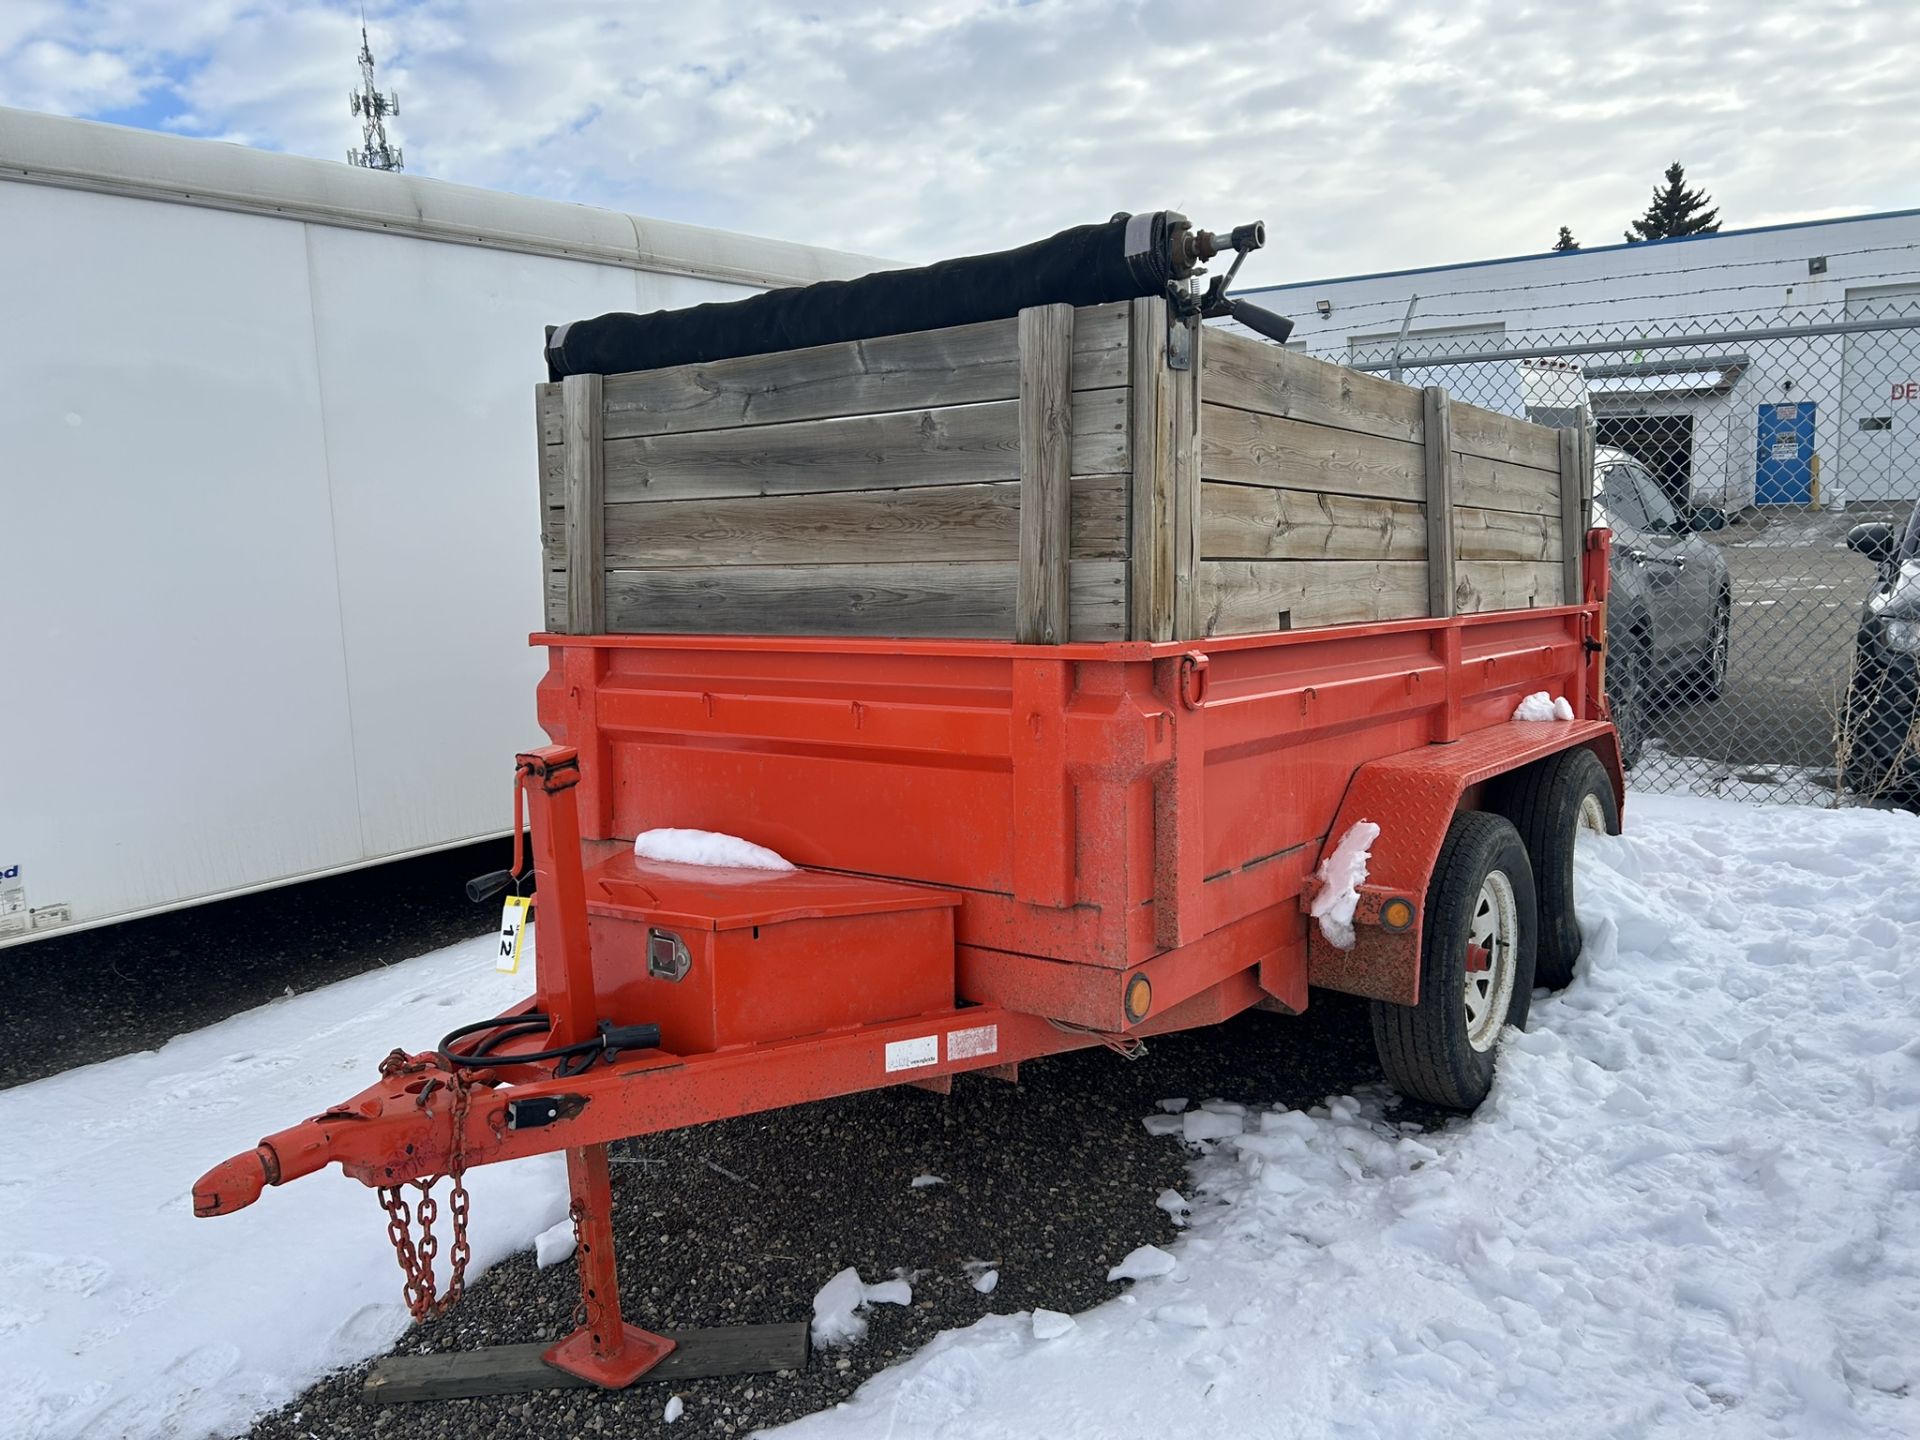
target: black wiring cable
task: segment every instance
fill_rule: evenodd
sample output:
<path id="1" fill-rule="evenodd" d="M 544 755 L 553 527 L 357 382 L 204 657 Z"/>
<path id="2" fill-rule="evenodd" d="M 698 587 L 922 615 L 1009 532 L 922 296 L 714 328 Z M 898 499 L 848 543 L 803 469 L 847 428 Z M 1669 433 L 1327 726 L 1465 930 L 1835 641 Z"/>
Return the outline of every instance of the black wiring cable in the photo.
<path id="1" fill-rule="evenodd" d="M 515 1017 L 496 1017 L 460 1026 L 442 1038 L 437 1054 L 443 1065 L 450 1070 L 457 1068 L 476 1069 L 535 1063 L 548 1060 L 556 1061 L 556 1077 L 568 1077 L 582 1073 L 606 1050 L 606 1037 L 599 1033 L 591 1039 L 560 1047 L 495 1057 L 490 1053 L 499 1044 L 509 1039 L 550 1028 L 550 1018 L 541 1012 L 527 1012 Z M 468 1035 L 488 1029 L 497 1031 L 472 1051 L 461 1053 L 453 1049 L 455 1042 Z M 566 1062 L 583 1058 L 586 1063 L 573 1067 Z"/>
<path id="2" fill-rule="evenodd" d="M 612 1058 L 624 1049 L 654 1048 L 659 1044 L 658 1027 L 649 1025 L 616 1027 L 603 1019 L 594 1037 L 565 1046 L 495 1057 L 493 1050 L 505 1041 L 551 1028 L 551 1018 L 542 1012 L 529 1011 L 515 1016 L 499 1016 L 458 1026 L 442 1038 L 436 1054 L 447 1070 L 489 1068 L 554 1060 L 556 1078 L 570 1078 L 583 1073 L 603 1057 Z M 494 1031 L 469 1052 L 455 1051 L 454 1044 L 466 1036 L 485 1030 Z"/>

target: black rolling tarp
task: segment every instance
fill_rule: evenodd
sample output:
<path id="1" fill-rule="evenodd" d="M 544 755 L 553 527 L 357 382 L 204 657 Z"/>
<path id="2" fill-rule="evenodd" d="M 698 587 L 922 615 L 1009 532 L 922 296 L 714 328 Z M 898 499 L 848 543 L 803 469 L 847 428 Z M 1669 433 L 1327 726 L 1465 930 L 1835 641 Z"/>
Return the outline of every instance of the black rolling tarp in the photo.
<path id="1" fill-rule="evenodd" d="M 1086 306 L 1163 293 L 1171 276 L 1168 241 L 1169 213 L 1160 211 L 1079 227 L 1010 251 L 952 259 L 921 268 L 881 272 L 854 279 L 775 290 L 741 300 L 645 314 L 613 313 L 560 326 L 548 341 L 547 358 L 553 380 L 574 374 L 620 374 L 1013 317 L 1023 308 L 1054 303 Z"/>

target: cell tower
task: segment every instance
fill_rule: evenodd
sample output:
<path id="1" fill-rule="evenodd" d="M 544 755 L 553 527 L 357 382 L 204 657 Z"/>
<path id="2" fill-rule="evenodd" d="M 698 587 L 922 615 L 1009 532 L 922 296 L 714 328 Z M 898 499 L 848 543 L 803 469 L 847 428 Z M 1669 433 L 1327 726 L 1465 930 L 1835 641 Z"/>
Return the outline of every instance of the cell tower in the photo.
<path id="1" fill-rule="evenodd" d="M 361 87 L 350 95 L 350 114 L 362 118 L 363 142 L 359 149 L 347 151 L 348 164 L 358 167 L 393 172 L 404 169 L 401 147 L 389 143 L 385 123 L 386 117 L 399 115 L 397 91 L 390 95 L 379 92 L 375 82 L 375 64 L 364 23 L 362 29 L 362 46 L 359 56 Z"/>

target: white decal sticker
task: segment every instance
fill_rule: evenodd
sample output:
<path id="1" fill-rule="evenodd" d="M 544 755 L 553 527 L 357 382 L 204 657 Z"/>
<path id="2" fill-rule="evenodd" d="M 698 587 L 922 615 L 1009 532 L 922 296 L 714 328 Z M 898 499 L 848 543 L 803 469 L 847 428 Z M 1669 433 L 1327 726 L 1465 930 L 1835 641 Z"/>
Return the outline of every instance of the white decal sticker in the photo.
<path id="1" fill-rule="evenodd" d="M 888 1043 L 885 1048 L 885 1070 L 889 1072 L 935 1065 L 939 1060 L 939 1036 L 933 1035 Z"/>
<path id="2" fill-rule="evenodd" d="M 997 1053 L 997 1024 L 976 1027 L 948 1032 L 948 1057 L 951 1062 Z"/>
<path id="3" fill-rule="evenodd" d="M 0 865 L 0 934 L 25 931 L 29 926 L 29 913 L 24 880 L 18 863 L 10 865 Z"/>

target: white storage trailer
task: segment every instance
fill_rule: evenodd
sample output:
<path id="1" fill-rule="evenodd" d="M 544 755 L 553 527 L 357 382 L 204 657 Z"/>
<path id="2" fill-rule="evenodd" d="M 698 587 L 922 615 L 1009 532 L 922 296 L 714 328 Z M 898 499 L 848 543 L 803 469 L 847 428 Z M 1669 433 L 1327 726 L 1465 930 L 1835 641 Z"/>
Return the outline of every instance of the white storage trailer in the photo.
<path id="1" fill-rule="evenodd" d="M 542 740 L 531 704 L 542 657 L 524 642 L 542 623 L 539 517 L 529 499 L 543 326 L 604 311 L 674 307 L 882 268 L 857 256 L 219 144 L 0 108 L 0 624 L 7 639 L 0 708 L 0 946 L 451 846 L 504 830 L 513 752 Z"/>

